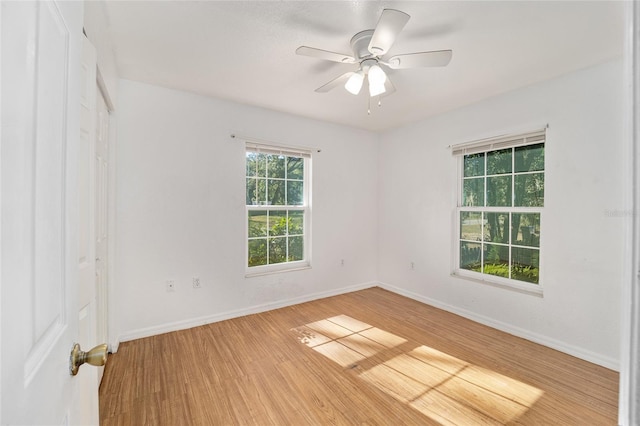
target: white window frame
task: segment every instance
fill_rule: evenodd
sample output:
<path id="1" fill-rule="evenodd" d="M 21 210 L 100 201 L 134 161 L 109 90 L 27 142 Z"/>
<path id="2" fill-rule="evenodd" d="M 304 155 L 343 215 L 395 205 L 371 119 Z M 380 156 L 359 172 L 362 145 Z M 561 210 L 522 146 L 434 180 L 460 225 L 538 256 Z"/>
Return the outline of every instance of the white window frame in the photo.
<path id="1" fill-rule="evenodd" d="M 311 268 L 311 149 L 285 146 L 249 140 L 245 140 L 245 152 L 254 152 L 264 154 L 303 158 L 304 162 L 303 179 L 303 205 L 247 205 L 245 201 L 245 249 L 244 253 L 245 271 L 245 276 L 250 277 L 276 273 L 300 270 Z M 249 239 L 249 211 L 303 211 L 303 259 L 301 260 L 256 266 L 248 266 Z M 245 183 L 245 199 L 246 201 L 246 181 Z M 246 171 L 246 155 L 245 157 L 245 169 Z M 245 181 L 247 176 L 245 171 Z M 267 251 L 269 246 L 267 243 Z"/>
<path id="2" fill-rule="evenodd" d="M 486 174 L 487 153 L 493 151 L 543 143 L 547 146 L 546 127 L 540 130 L 513 135 L 509 135 L 475 141 L 451 146 L 452 153 L 457 159 L 456 198 L 457 202 L 454 216 L 453 233 L 454 238 L 452 256 L 452 275 L 460 278 L 540 296 L 543 294 L 543 276 L 544 264 L 542 247 L 544 235 L 543 211 L 545 207 L 491 207 L 485 206 L 475 207 L 463 206 L 464 156 L 470 154 L 485 153 L 485 169 L 484 180 L 492 176 Z M 535 284 L 510 278 L 506 278 L 460 268 L 461 237 L 460 217 L 462 212 L 483 212 L 508 213 L 511 222 L 513 213 L 538 213 L 540 217 L 540 240 L 537 248 L 539 255 L 539 282 Z M 509 226 L 509 244 L 491 243 L 509 247 L 509 259 L 512 260 L 511 247 L 533 248 L 513 244 L 511 236 L 511 226 Z M 514 175 L 518 174 L 535 173 L 540 172 L 530 172 L 516 173 L 512 163 L 512 196 L 515 183 Z M 546 167 L 547 161 L 545 154 L 545 169 L 543 169 L 546 188 L 547 180 Z M 483 250 L 481 249 L 481 263 L 483 260 Z M 514 155 L 511 162 L 515 162 Z"/>

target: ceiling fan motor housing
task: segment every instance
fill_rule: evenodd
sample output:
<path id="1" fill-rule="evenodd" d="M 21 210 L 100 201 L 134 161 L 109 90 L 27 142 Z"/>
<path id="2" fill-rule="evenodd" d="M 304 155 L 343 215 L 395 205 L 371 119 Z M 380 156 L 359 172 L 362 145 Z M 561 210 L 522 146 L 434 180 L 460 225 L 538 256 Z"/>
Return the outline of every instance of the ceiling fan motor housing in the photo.
<path id="1" fill-rule="evenodd" d="M 361 60 L 368 57 L 372 57 L 373 55 L 368 49 L 371 39 L 374 33 L 374 29 L 368 29 L 370 30 L 365 30 L 358 33 L 353 36 L 350 42 L 351 47 L 353 52 L 356 59 Z"/>

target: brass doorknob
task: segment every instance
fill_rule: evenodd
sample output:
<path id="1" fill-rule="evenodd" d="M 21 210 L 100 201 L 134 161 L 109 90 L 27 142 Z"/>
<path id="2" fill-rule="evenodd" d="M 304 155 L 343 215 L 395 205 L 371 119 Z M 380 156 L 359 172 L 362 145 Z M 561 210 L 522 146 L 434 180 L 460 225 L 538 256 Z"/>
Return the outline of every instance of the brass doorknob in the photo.
<path id="1" fill-rule="evenodd" d="M 70 374 L 75 376 L 77 374 L 79 367 L 85 363 L 95 366 L 101 366 L 105 365 L 107 358 L 107 349 L 108 345 L 106 343 L 98 345 L 87 352 L 82 351 L 79 344 L 75 342 L 70 355 Z"/>

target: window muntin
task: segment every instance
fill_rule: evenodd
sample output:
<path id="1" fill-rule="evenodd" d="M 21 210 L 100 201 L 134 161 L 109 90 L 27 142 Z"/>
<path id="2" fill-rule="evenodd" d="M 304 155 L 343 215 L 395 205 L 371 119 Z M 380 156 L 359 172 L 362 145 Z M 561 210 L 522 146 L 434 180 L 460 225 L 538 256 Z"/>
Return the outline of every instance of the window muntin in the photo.
<path id="1" fill-rule="evenodd" d="M 308 183 L 310 154 L 302 152 L 298 153 L 289 151 L 282 153 L 278 147 L 256 147 L 248 144 L 246 154 L 246 196 L 247 218 L 247 270 L 251 273 L 258 273 L 300 268 L 309 266 L 308 252 L 309 216 L 309 196 Z"/>
<path id="2" fill-rule="evenodd" d="M 462 275 L 476 276 L 480 278 L 501 283 L 521 283 L 538 286 L 540 282 L 540 222 L 542 208 L 544 204 L 544 140 L 540 143 L 524 144 L 498 149 L 476 150 L 462 157 L 461 178 L 458 213 L 458 247 L 456 271 Z"/>

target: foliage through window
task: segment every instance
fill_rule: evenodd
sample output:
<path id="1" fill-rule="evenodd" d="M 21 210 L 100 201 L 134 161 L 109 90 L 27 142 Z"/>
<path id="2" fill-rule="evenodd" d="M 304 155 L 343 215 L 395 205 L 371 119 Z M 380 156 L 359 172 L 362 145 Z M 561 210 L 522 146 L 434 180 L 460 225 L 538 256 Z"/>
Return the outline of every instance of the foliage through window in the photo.
<path id="1" fill-rule="evenodd" d="M 505 143 L 500 143 L 500 149 L 477 148 L 462 157 L 462 172 L 459 198 L 458 217 L 458 260 L 457 271 L 463 275 L 493 276 L 538 285 L 540 281 L 540 227 L 542 208 L 544 204 L 544 185 L 545 149 L 544 132 L 528 138 L 523 137 L 511 147 L 505 147 Z"/>
<path id="2" fill-rule="evenodd" d="M 247 249 L 247 267 L 272 271 L 271 265 L 284 265 L 284 270 L 293 265 L 297 266 L 308 266 L 307 245 L 309 206 L 308 180 L 309 154 L 304 152 L 293 152 L 273 147 L 253 146 L 247 143 L 246 160 Z"/>

